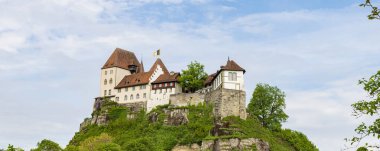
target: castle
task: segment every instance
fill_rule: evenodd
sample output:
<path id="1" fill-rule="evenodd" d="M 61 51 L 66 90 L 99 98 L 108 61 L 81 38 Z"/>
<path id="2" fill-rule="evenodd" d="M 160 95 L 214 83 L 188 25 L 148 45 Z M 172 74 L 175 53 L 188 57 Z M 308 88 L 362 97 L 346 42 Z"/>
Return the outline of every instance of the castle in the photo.
<path id="1" fill-rule="evenodd" d="M 205 87 L 193 94 L 183 93 L 183 89 L 179 83 L 180 73 L 176 72 L 169 72 L 163 61 L 158 57 L 149 70 L 145 71 L 143 62 L 138 60 L 134 53 L 117 47 L 101 69 L 100 88 L 100 96 L 95 99 L 100 100 L 107 98 L 122 105 L 134 108 L 143 108 L 148 111 L 159 105 L 169 104 L 177 106 L 181 106 L 203 102 L 214 104 L 214 114 L 220 117 L 232 116 L 238 116 L 244 119 L 246 118 L 245 105 L 245 95 L 244 79 L 245 69 L 239 66 L 235 61 L 228 59 L 227 63 L 219 69 L 216 73 L 209 75 L 207 79 L 204 83 Z"/>

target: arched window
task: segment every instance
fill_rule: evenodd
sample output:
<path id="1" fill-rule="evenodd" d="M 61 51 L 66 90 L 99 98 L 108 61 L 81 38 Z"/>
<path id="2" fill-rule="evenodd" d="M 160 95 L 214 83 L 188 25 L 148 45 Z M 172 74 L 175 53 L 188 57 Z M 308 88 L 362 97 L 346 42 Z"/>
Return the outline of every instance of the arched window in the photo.
<path id="1" fill-rule="evenodd" d="M 107 80 L 105 79 L 104 81 L 104 85 L 107 85 Z"/>
<path id="2" fill-rule="evenodd" d="M 130 98 L 130 100 L 133 100 L 133 95 L 131 95 Z"/>
<path id="3" fill-rule="evenodd" d="M 136 96 L 136 99 L 139 99 L 140 97 L 140 95 L 138 93 Z"/>
<path id="4" fill-rule="evenodd" d="M 128 100 L 128 96 L 126 94 L 124 97 L 125 102 L 126 101 Z"/>
<path id="5" fill-rule="evenodd" d="M 112 84 L 113 81 L 112 78 L 109 80 L 109 84 Z"/>

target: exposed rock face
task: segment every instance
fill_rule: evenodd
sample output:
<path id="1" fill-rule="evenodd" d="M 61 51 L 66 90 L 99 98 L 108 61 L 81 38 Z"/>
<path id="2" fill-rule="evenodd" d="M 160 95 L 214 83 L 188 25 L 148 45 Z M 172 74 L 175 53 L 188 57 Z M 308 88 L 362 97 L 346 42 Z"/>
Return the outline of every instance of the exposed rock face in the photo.
<path id="1" fill-rule="evenodd" d="M 168 125 L 175 126 L 183 125 L 188 123 L 189 121 L 187 116 L 189 111 L 187 111 L 189 110 L 184 108 L 181 108 L 177 109 L 165 109 L 164 112 L 166 118 L 164 119 L 164 123 Z M 159 114 L 155 112 L 151 112 L 148 117 L 150 122 L 153 123 L 158 121 L 158 118 Z"/>
<path id="2" fill-rule="evenodd" d="M 174 151 L 200 151 L 200 146 L 197 144 L 193 144 L 190 146 L 176 146 L 171 150 Z"/>
<path id="3" fill-rule="evenodd" d="M 168 112 L 167 115 L 168 115 L 165 123 L 168 125 L 172 125 L 175 126 L 187 124 L 189 121 L 187 117 L 188 113 L 188 109 L 175 109 L 173 110 Z"/>
<path id="4" fill-rule="evenodd" d="M 269 144 L 259 139 L 252 138 L 244 139 L 234 138 L 230 138 L 232 139 L 221 139 L 205 141 L 202 142 L 201 150 L 204 151 L 209 150 L 216 151 L 220 151 L 243 150 L 251 150 L 255 148 L 259 151 L 269 151 Z"/>

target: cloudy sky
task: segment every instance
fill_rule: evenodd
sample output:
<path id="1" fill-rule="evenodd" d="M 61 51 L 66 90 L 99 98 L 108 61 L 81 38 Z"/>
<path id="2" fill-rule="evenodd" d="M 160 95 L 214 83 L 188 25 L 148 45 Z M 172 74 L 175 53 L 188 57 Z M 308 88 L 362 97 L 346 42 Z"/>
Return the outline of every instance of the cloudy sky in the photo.
<path id="1" fill-rule="evenodd" d="M 214 72 L 230 57 L 246 69 L 247 100 L 258 82 L 277 86 L 287 94 L 286 101 L 287 105 L 286 112 L 290 117 L 284 127 L 304 132 L 322 151 L 334 151 L 344 149 L 344 138 L 352 136 L 354 128 L 359 121 L 352 117 L 350 104 L 367 96 L 357 83 L 359 79 L 370 76 L 380 69 L 380 44 L 378 36 L 380 35 L 380 21 L 369 21 L 365 18 L 369 10 L 358 7 L 359 0 L 269 0 L 85 0 L 0 0 L 0 148 L 5 148 L 9 143 L 28 149 L 34 147 L 37 142 L 45 138 L 59 142 L 61 146 L 65 146 L 79 128 L 80 122 L 91 114 L 93 98 L 99 95 L 99 81 L 100 69 L 114 49 L 118 47 L 133 51 L 139 58 L 143 58 L 146 67 L 150 67 L 154 59 L 151 52 L 160 48 L 162 52 L 162 59 L 170 70 L 179 71 L 185 68 L 190 61 L 197 60 L 205 65 L 208 72 Z"/>

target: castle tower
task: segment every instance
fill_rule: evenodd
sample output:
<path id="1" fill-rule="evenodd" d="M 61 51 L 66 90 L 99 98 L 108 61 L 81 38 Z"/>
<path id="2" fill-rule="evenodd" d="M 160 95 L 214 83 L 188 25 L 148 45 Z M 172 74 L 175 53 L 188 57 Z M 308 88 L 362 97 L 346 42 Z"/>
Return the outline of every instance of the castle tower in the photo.
<path id="1" fill-rule="evenodd" d="M 235 61 L 228 59 L 226 65 L 220 67 L 220 69 L 215 74 L 211 74 L 208 78 L 206 82 L 206 86 L 210 87 L 210 92 L 206 94 L 205 98 L 206 102 L 210 103 L 214 105 L 214 115 L 218 116 L 221 118 L 229 116 L 238 116 L 243 119 L 247 118 L 246 117 L 246 112 L 245 105 L 246 95 L 245 90 L 244 79 L 245 69 L 239 66 Z"/>
<path id="2" fill-rule="evenodd" d="M 108 59 L 101 69 L 100 88 L 100 96 L 103 97 L 110 97 L 112 100 L 116 93 L 114 87 L 127 75 L 129 75 L 138 73 L 144 70 L 142 66 L 137 59 L 134 53 L 129 51 L 118 48 L 116 48 L 112 54 Z"/>

